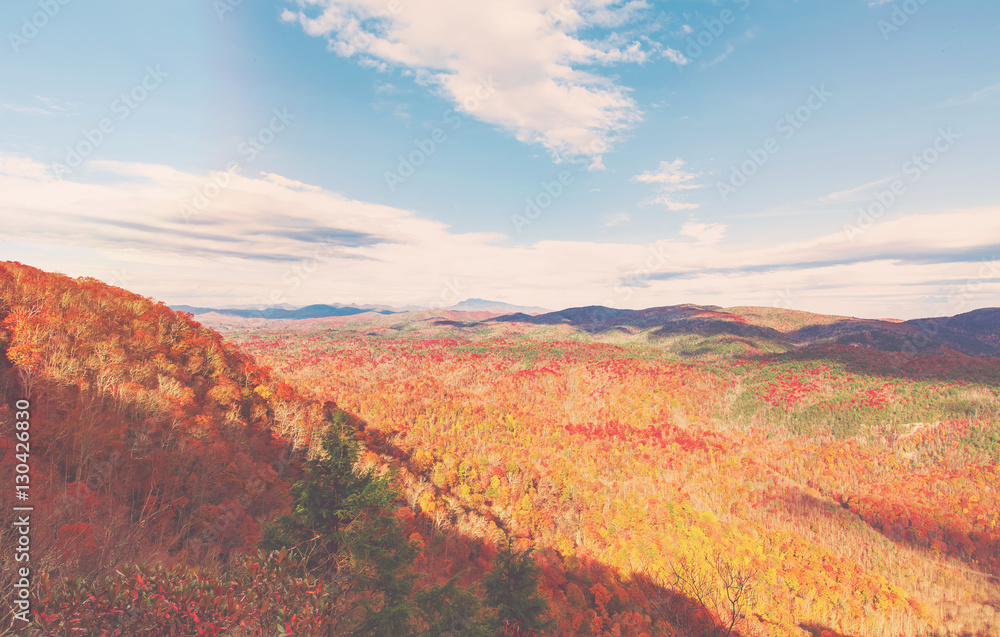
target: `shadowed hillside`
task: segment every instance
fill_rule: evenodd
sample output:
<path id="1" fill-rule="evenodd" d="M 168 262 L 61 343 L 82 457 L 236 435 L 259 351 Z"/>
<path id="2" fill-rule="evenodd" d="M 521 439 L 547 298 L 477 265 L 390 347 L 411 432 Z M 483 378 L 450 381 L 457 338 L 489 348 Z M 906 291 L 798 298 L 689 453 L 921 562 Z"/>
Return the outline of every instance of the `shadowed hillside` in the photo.
<path id="1" fill-rule="evenodd" d="M 727 309 L 689 305 L 680 305 L 639 310 L 625 310 L 596 306 L 569 309 L 537 315 L 511 314 L 488 320 L 494 322 L 552 326 L 570 326 L 593 337 L 615 335 L 644 335 L 651 340 L 689 336 L 702 338 L 707 342 L 686 341 L 679 353 L 698 356 L 725 351 L 724 343 L 738 342 L 746 347 L 733 350 L 738 353 L 757 351 L 785 351 L 806 346 L 836 344 L 860 346 L 881 351 L 914 353 L 918 352 L 941 353 L 945 347 L 970 355 L 1000 356 L 1000 309 L 984 309 L 952 317 L 901 322 L 829 316 L 775 308 L 740 307 Z"/>
<path id="2" fill-rule="evenodd" d="M 540 315 L 476 319 L 437 312 L 362 322 L 284 322 L 226 334 L 302 387 L 335 400 L 366 420 L 371 433 L 394 443 L 422 511 L 432 512 L 440 529 L 488 533 L 494 524 L 509 528 L 564 565 L 565 584 L 549 587 L 562 635 L 693 635 L 698 633 L 678 618 L 672 594 L 708 595 L 748 581 L 746 635 L 970 636 L 996 634 L 1000 538 L 996 484 L 1000 451 L 999 358 L 971 357 L 946 347 L 930 351 L 888 351 L 836 342 L 852 325 L 863 332 L 895 324 L 759 308 L 733 310 L 684 306 L 639 312 L 592 307 Z M 618 574 L 620 593 L 609 584 L 580 586 L 586 563 L 602 564 Z M 640 613 L 666 623 L 637 621 L 618 600 L 640 601 L 642 582 L 656 583 L 662 591 L 635 605 Z M 812 344 L 800 347 L 789 341 L 797 332 Z M 766 350 L 767 339 L 783 339 L 785 346 Z M 742 342 L 742 349 L 719 356 L 720 349 Z"/>
<path id="3" fill-rule="evenodd" d="M 467 637 L 532 636 L 548 624 L 548 602 L 574 591 L 584 605 L 607 604 L 613 614 L 667 593 L 656 581 L 626 593 L 618 573 L 593 559 L 570 570 L 552 551 L 531 556 L 532 542 L 503 520 L 453 502 L 447 512 L 462 528 L 442 527 L 443 511 L 429 495 L 424 454 L 407 452 L 328 400 L 307 399 L 210 330 L 159 303 L 90 279 L 72 279 L 14 263 L 0 265 L 0 466 L 9 485 L 14 483 L 14 466 L 30 462 L 28 500 L 15 502 L 10 488 L 0 494 L 3 547 L 16 545 L 13 507 L 31 505 L 31 623 L 22 623 L 5 604 L 0 629 L 26 635 L 286 635 L 438 637 L 459 626 Z M 684 595 L 671 594 L 670 612 L 691 614 L 702 632 L 714 630 L 717 619 Z M 15 422 L 30 422 L 30 459 L 14 444 Z M 17 579 L 6 554 L 0 589 L 11 600 Z M 597 591 L 621 591 L 613 602 L 580 591 L 597 586 Z"/>
<path id="4" fill-rule="evenodd" d="M 224 338 L 163 305 L 89 279 L 74 280 L 12 263 L 0 266 L 0 424 L 3 467 L 18 463 L 13 438 L 16 400 L 31 403 L 32 554 L 38 615 L 28 635 L 55 635 L 70 625 L 117 635 L 152 634 L 479 636 L 798 637 L 805 635 L 997 635 L 1000 522 L 996 515 L 1000 409 L 998 358 L 968 356 L 948 347 L 890 352 L 838 341 L 854 333 L 910 334 L 920 327 L 758 308 L 673 307 L 634 311 L 581 308 L 535 317 L 433 310 L 401 314 L 248 321 Z M 954 322 L 954 333 L 986 333 L 990 322 L 978 315 Z M 12 493 L 3 492 L 4 544 L 12 543 Z"/>
<path id="5" fill-rule="evenodd" d="M 209 330 L 163 305 L 93 280 L 74 280 L 14 263 L 0 264 L 0 421 L 5 432 L 13 428 L 15 401 L 30 400 L 31 502 L 42 512 L 34 529 L 33 567 L 54 573 L 94 577 L 110 566 L 154 555 L 209 562 L 246 549 L 256 540 L 258 520 L 285 506 L 292 447 L 283 438 L 308 444 L 309 421 L 317 416 L 295 392 Z M 13 470 L 12 434 L 0 440 L 4 472 Z M 226 520 L 223 531 L 215 524 L 221 517 Z"/>

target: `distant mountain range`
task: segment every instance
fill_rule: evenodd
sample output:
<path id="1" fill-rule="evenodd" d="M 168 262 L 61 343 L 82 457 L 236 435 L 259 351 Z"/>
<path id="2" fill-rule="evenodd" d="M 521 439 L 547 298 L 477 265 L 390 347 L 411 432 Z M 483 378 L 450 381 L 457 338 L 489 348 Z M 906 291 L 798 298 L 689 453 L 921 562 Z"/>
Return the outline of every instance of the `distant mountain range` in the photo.
<path id="1" fill-rule="evenodd" d="M 531 315 L 546 313 L 551 312 L 548 308 L 519 306 L 503 302 L 492 301 L 483 299 L 473 298 L 464 301 L 455 305 L 444 309 L 463 312 L 482 311 L 497 313 L 520 313 Z"/>
<path id="2" fill-rule="evenodd" d="M 919 319 L 904 321 L 863 319 L 815 314 L 778 308 L 748 307 L 723 308 L 715 306 L 680 305 L 639 310 L 626 310 L 595 306 L 575 308 L 532 316 L 517 313 L 490 319 L 484 322 L 544 325 L 568 325 L 593 335 L 644 332 L 652 339 L 692 335 L 706 338 L 715 337 L 741 341 L 753 346 L 768 345 L 780 349 L 820 344 L 852 345 L 887 351 L 939 351 L 946 348 L 974 356 L 1000 356 L 1000 308 L 985 308 L 951 317 Z"/>
<path id="3" fill-rule="evenodd" d="M 171 306 L 174 310 L 187 312 L 197 316 L 212 313 L 243 318 L 286 319 L 294 320 L 346 316 L 356 315 L 368 312 L 374 312 L 380 314 L 391 314 L 398 313 L 387 309 L 382 309 L 335 305 L 317 304 L 299 308 L 269 307 L 261 309 L 221 308 L 208 308 L 183 305 Z"/>
<path id="4" fill-rule="evenodd" d="M 459 327 L 515 325 L 564 327 L 597 338 L 638 338 L 676 343 L 679 352 L 692 355 L 710 355 L 714 351 L 786 351 L 812 345 L 847 345 L 884 351 L 939 352 L 950 350 L 973 356 L 1000 356 L 1000 308 L 984 308 L 955 316 L 901 321 L 890 319 L 865 319 L 819 314 L 779 308 L 698 306 L 689 304 L 633 310 L 595 306 L 572 308 L 552 312 L 536 307 L 525 307 L 481 299 L 469 299 L 450 307 L 431 310 L 425 308 L 320 304 L 299 308 L 273 307 L 260 310 L 243 308 L 216 309 L 179 305 L 172 308 L 196 315 L 214 314 L 223 317 L 299 320 L 362 315 L 393 317 L 393 322 L 406 323 L 416 321 Z"/>
<path id="5" fill-rule="evenodd" d="M 298 308 L 284 304 L 280 306 L 261 308 L 236 307 L 232 308 L 212 308 L 183 305 L 174 305 L 172 309 L 198 315 L 213 313 L 233 317 L 295 320 L 349 316 L 371 312 L 386 315 L 426 309 L 416 306 L 408 306 L 401 308 L 379 305 L 316 304 Z M 518 312 L 529 315 L 550 312 L 544 308 L 520 306 L 477 298 L 471 298 L 450 307 L 441 309 L 460 312 L 486 312 L 501 314 Z"/>

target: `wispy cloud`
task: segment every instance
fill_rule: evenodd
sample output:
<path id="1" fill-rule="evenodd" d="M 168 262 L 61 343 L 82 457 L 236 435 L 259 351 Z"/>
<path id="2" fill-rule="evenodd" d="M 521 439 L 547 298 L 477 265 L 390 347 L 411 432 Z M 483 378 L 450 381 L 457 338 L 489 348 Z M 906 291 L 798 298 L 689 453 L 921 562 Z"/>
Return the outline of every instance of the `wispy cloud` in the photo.
<path id="1" fill-rule="evenodd" d="M 702 188 L 703 184 L 694 183 L 701 174 L 692 172 L 686 169 L 684 160 L 677 159 L 672 162 L 662 160 L 656 169 L 644 172 L 631 178 L 632 182 L 648 184 L 652 184 L 657 192 L 656 197 L 650 202 L 663 205 L 669 209 L 675 211 L 699 208 L 698 204 L 680 202 L 676 201 L 676 193 Z"/>
<path id="2" fill-rule="evenodd" d="M 265 180 L 284 188 L 295 189 L 317 192 L 321 191 L 322 188 L 284 177 L 280 175 L 269 173 L 264 173 L 263 176 Z"/>
<path id="3" fill-rule="evenodd" d="M 710 245 L 720 242 L 724 237 L 727 229 L 726 225 L 715 223 L 710 224 L 695 222 L 687 222 L 682 227 L 680 231 L 681 235 L 693 238 L 700 243 L 706 245 Z"/>
<path id="4" fill-rule="evenodd" d="M 819 205 L 862 201 L 870 199 L 872 189 L 883 184 L 890 182 L 895 177 L 893 175 L 849 189 L 834 192 L 814 200 L 810 203 Z"/>
<path id="5" fill-rule="evenodd" d="M 606 216 L 602 227 L 615 227 L 623 225 L 630 221 L 630 215 L 623 212 L 617 212 Z"/>
<path id="6" fill-rule="evenodd" d="M 57 100 L 36 95 L 32 96 L 36 103 L 32 104 L 22 104 L 0 101 L 0 109 L 24 115 L 41 116 L 50 116 L 67 113 L 71 111 L 71 105 L 66 105 Z"/>
<path id="7" fill-rule="evenodd" d="M 692 61 L 686 57 L 683 53 L 678 50 L 667 47 L 661 51 L 661 56 L 680 66 L 687 66 Z"/>
<path id="8" fill-rule="evenodd" d="M 6 110 L 15 113 L 25 115 L 35 115 L 50 116 L 54 114 L 50 110 L 36 106 L 26 106 L 4 102 L 0 102 L 0 109 Z"/>
<path id="9" fill-rule="evenodd" d="M 966 303 L 985 306 L 1000 293 L 1000 265 L 983 275 L 981 263 L 1000 260 L 1000 215 L 994 207 L 901 217 L 876 223 L 852 243 L 839 232 L 798 241 L 732 248 L 724 224 L 687 221 L 676 236 L 654 237 L 656 259 L 642 243 L 547 240 L 528 245 L 506 245 L 497 233 L 462 233 L 406 210 L 349 199 L 316 186 L 269 173 L 236 177 L 197 217 L 185 222 L 179 205 L 210 178 L 159 165 L 93 161 L 74 181 L 53 179 L 45 165 L 28 158 L 0 153 L 0 217 L 5 220 L 4 256 L 72 275 L 111 276 L 112 269 L 129 272 L 129 289 L 168 301 L 204 305 L 339 302 L 425 304 L 439 296 L 442 283 L 460 274 L 470 297 L 514 299 L 517 303 L 564 307 L 597 304 L 644 307 L 664 304 L 664 298 L 680 302 L 772 305 L 776 290 L 795 289 L 799 309 L 874 316 L 928 314 L 927 297 L 942 294 L 936 282 L 989 276 Z M 650 183 L 686 183 L 672 170 L 650 172 Z M 607 218 L 612 223 L 627 222 L 624 213 Z"/>
<path id="10" fill-rule="evenodd" d="M 966 105 L 977 102 L 993 95 L 1000 94 L 1000 84 L 996 84 L 969 94 L 953 97 L 940 104 L 938 108 L 943 108 Z"/>
<path id="11" fill-rule="evenodd" d="M 730 56 L 735 50 L 735 45 L 731 43 L 728 43 L 724 51 L 722 52 L 716 57 L 705 64 L 706 67 L 710 67 L 718 64 L 722 62 Z"/>

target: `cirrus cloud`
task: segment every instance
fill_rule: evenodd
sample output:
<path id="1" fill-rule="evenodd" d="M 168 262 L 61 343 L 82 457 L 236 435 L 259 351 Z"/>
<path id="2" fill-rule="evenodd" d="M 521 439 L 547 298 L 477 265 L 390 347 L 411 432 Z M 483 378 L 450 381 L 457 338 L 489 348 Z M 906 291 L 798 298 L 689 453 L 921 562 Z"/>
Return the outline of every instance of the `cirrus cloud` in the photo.
<path id="1" fill-rule="evenodd" d="M 852 242 L 839 232 L 792 241 L 734 247 L 725 225 L 687 221 L 675 236 L 649 237 L 654 243 L 553 240 L 510 246 L 500 233 L 463 233 L 410 211 L 351 199 L 332 191 L 274 174 L 234 175 L 231 182 L 200 214 L 185 219 L 181 205 L 211 177 L 154 164 L 90 161 L 74 181 L 54 179 L 45 165 L 26 157 L 0 153 L 0 219 L 4 219 L 3 257 L 68 274 L 93 276 L 169 302 L 204 306 L 306 304 L 326 302 L 428 305 L 441 297 L 442 289 L 453 284 L 466 296 L 557 308 L 598 304 L 638 308 L 689 302 L 724 305 L 773 305 L 779 291 L 789 291 L 795 308 L 830 313 L 911 318 L 997 304 L 1000 297 L 1000 216 L 995 208 L 935 211 L 880 221 Z"/>
<path id="2" fill-rule="evenodd" d="M 662 160 L 657 168 L 632 177 L 631 181 L 638 183 L 651 184 L 655 187 L 657 194 L 650 202 L 663 205 L 670 210 L 675 211 L 699 208 L 698 204 L 688 203 L 676 201 L 676 193 L 700 188 L 704 185 L 694 182 L 702 174 L 689 171 L 686 167 L 686 163 L 682 159 L 677 159 L 672 162 Z"/>

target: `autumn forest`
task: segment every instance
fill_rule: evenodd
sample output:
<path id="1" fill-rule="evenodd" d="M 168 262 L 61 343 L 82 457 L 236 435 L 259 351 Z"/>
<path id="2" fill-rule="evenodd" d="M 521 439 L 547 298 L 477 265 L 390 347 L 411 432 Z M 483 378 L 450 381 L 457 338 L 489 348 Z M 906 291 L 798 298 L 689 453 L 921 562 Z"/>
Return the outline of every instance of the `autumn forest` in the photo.
<path id="1" fill-rule="evenodd" d="M 209 312 L 196 316 L 92 279 L 73 279 L 9 261 L 0 265 L 0 510 L 3 557 L 0 629 L 23 635 L 255 635 L 725 637 L 1000 636 L 1000 358 L 996 310 L 979 310 L 941 325 L 864 321 L 775 309 L 680 306 L 629 313 L 592 309 L 537 315 L 432 310 L 294 319 L 239 317 Z M 24 502 L 30 502 L 30 562 L 16 562 L 8 548 L 18 544 Z M 16 622 L 11 601 L 23 587 L 21 567 L 30 567 L 30 622 Z"/>

